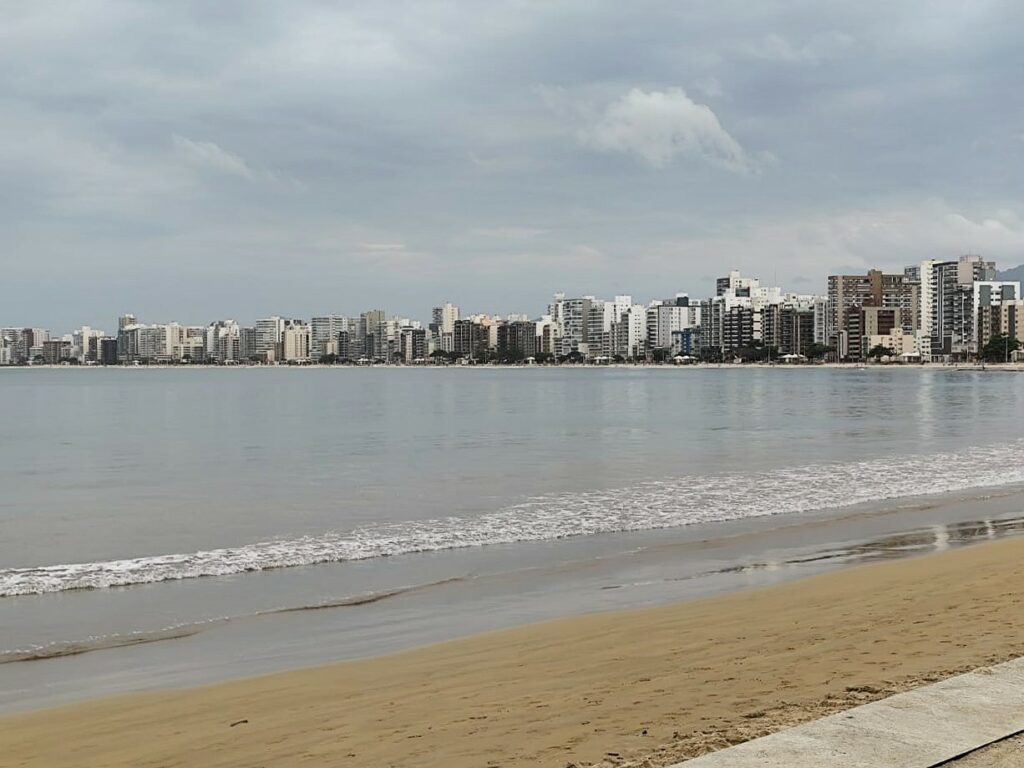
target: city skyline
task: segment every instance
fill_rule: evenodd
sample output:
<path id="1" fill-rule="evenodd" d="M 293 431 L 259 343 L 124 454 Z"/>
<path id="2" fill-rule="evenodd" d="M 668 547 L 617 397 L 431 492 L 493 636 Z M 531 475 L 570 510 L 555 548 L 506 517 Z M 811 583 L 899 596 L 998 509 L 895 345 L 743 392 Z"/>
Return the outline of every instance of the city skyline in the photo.
<path id="1" fill-rule="evenodd" d="M 449 361 L 514 363 L 541 359 L 580 362 L 696 360 L 711 362 L 826 359 L 853 362 L 882 357 L 903 362 L 963 362 L 985 357 L 1015 359 L 1020 339 L 1024 339 L 1024 302 L 1018 268 L 1000 274 L 995 261 L 969 253 L 954 260 L 924 260 L 893 273 L 874 268 L 865 273 L 829 275 L 824 293 L 804 293 L 782 288 L 736 270 L 715 279 L 715 294 L 705 297 L 683 292 L 639 302 L 629 293 L 608 298 L 557 292 L 543 313 L 465 313 L 451 301 L 432 307 L 429 321 L 373 309 L 353 314 L 331 313 L 300 317 L 262 316 L 250 325 L 224 316 L 202 325 L 165 321 L 149 322 L 132 313 L 118 316 L 116 335 L 85 324 L 66 334 L 51 335 L 47 328 L 0 325 L 0 365 L 76 363 L 95 364 L 183 363 L 436 362 Z"/>

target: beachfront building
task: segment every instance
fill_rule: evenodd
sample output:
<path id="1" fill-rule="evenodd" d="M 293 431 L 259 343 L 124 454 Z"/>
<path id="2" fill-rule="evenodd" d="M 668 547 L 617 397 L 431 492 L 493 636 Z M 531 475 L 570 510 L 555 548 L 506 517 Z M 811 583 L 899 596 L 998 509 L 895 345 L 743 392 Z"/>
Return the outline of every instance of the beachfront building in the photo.
<path id="1" fill-rule="evenodd" d="M 973 316 L 973 335 L 970 345 L 971 356 L 977 356 L 994 335 L 1000 332 L 1003 304 L 1011 304 L 1021 298 L 1021 284 L 1017 281 L 978 281 L 973 284 L 972 300 Z"/>
<path id="2" fill-rule="evenodd" d="M 84 326 L 72 332 L 72 350 L 71 355 L 81 363 L 96 363 L 99 356 L 99 341 L 107 335 L 102 331 L 93 329 L 88 326 Z"/>
<path id="3" fill-rule="evenodd" d="M 497 327 L 497 344 L 496 348 L 499 358 L 512 361 L 523 360 L 536 355 L 538 338 L 537 331 L 537 323 L 526 320 L 516 320 L 511 322 L 507 321 Z"/>
<path id="4" fill-rule="evenodd" d="M 866 338 L 864 345 L 868 351 L 881 347 L 890 351 L 888 357 L 904 362 L 916 362 L 921 359 L 920 338 L 917 333 L 907 333 L 902 327 L 894 326 L 885 334 L 872 335 Z"/>
<path id="5" fill-rule="evenodd" d="M 349 318 L 335 314 L 331 314 L 312 318 L 310 322 L 310 355 L 313 360 L 317 360 L 326 355 L 332 355 L 339 356 L 339 338 L 342 333 L 348 333 L 349 325 Z"/>
<path id="6" fill-rule="evenodd" d="M 854 349 L 861 347 L 856 337 L 863 335 L 862 328 L 856 326 L 862 318 L 857 309 L 868 306 L 899 310 L 902 326 L 908 333 L 914 333 L 920 325 L 921 283 L 917 276 L 918 270 L 906 270 L 902 273 L 885 273 L 880 270 L 869 270 L 865 275 L 832 275 L 828 277 L 827 305 L 825 311 L 825 326 L 822 343 L 836 347 L 838 359 L 852 358 L 857 359 L 856 355 L 850 352 L 851 344 Z"/>
<path id="7" fill-rule="evenodd" d="M 869 342 L 872 336 L 887 336 L 896 328 L 906 331 L 902 324 L 902 311 L 896 307 L 886 307 L 871 305 L 849 307 L 844 311 L 841 330 L 835 340 L 836 355 L 838 360 L 855 362 L 865 360 L 874 345 Z M 910 337 L 915 335 L 911 332 L 907 332 Z"/>
<path id="8" fill-rule="evenodd" d="M 401 328 L 399 346 L 399 358 L 406 363 L 424 362 L 427 356 L 427 333 L 425 329 L 411 325 L 407 325 Z"/>
<path id="9" fill-rule="evenodd" d="M 460 319 L 460 308 L 449 301 L 432 309 L 432 321 L 429 327 L 438 349 L 445 352 L 453 352 L 453 343 L 454 323 Z"/>
<path id="10" fill-rule="evenodd" d="M 966 359 L 971 356 L 975 338 L 975 312 L 973 302 L 973 283 L 995 281 L 996 272 L 995 263 L 976 255 L 965 255 L 954 261 L 925 260 L 920 263 L 919 270 L 921 285 L 921 330 L 931 339 L 929 359 L 950 361 Z"/>
<path id="11" fill-rule="evenodd" d="M 783 301 L 770 303 L 762 309 L 762 335 L 763 343 L 778 355 L 799 355 L 808 356 L 812 345 L 816 343 L 821 333 L 818 324 L 821 313 L 819 309 L 826 301 L 821 297 L 790 294 Z"/>
<path id="12" fill-rule="evenodd" d="M 276 362 L 281 358 L 283 337 L 286 320 L 279 316 L 270 316 L 272 317 L 257 319 L 255 326 L 255 342 L 254 355 L 266 362 Z"/>
<path id="13" fill-rule="evenodd" d="M 42 342 L 41 354 L 42 362 L 48 365 L 56 365 L 65 363 L 73 359 L 72 350 L 72 344 L 70 338 L 66 339 L 63 338 L 59 339 L 48 339 Z"/>
<path id="14" fill-rule="evenodd" d="M 689 296 L 684 293 L 678 293 L 672 300 L 655 301 L 648 307 L 646 319 L 647 345 L 649 350 L 672 350 L 674 334 L 689 329 L 699 327 L 701 322 L 701 307 L 699 303 L 691 303 Z M 676 335 L 677 340 L 683 338 Z"/>
<path id="15" fill-rule="evenodd" d="M 214 321 L 206 327 L 204 335 L 204 353 L 203 360 L 210 363 L 231 364 L 236 363 L 243 359 L 241 338 L 242 330 L 238 324 L 233 319 Z"/>
<path id="16" fill-rule="evenodd" d="M 622 308 L 620 304 L 616 303 L 616 309 L 619 313 L 613 323 L 610 335 L 612 339 L 612 356 L 634 361 L 645 359 L 648 353 L 647 344 L 647 308 L 641 304 L 632 304 Z"/>
<path id="17" fill-rule="evenodd" d="M 40 328 L 6 327 L 0 329 L 0 338 L 5 339 L 7 353 L 8 365 L 20 365 L 32 362 L 34 357 L 42 355 L 42 343 L 50 338 L 49 330 Z"/>
<path id="18" fill-rule="evenodd" d="M 455 322 L 453 326 L 453 353 L 462 358 L 469 360 L 477 360 L 485 357 L 488 349 L 489 336 L 488 327 L 471 319 L 463 319 Z"/>
<path id="19" fill-rule="evenodd" d="M 555 355 L 563 357 L 578 355 L 587 356 L 588 351 L 590 319 L 590 306 L 594 298 L 590 296 L 570 299 L 562 293 L 558 293 L 549 307 L 549 313 L 555 325 Z"/>
<path id="20" fill-rule="evenodd" d="M 362 358 L 371 361 L 384 359 L 387 336 L 386 319 L 385 311 L 380 309 L 373 309 L 362 313 L 354 327 L 355 347 L 352 351 L 353 356 L 357 353 Z"/>
<path id="21" fill-rule="evenodd" d="M 701 303 L 701 356 L 707 359 L 718 360 L 732 359 L 740 351 L 772 343 L 779 323 L 775 315 L 775 306 L 784 304 L 785 298 L 780 288 L 764 286 L 755 278 L 746 278 L 734 269 L 727 277 L 716 280 L 716 296 Z"/>
<path id="22" fill-rule="evenodd" d="M 536 354 L 550 355 L 554 356 L 557 344 L 555 324 L 553 319 L 549 313 L 536 321 L 536 329 L 537 347 Z"/>
<path id="23" fill-rule="evenodd" d="M 311 339 L 311 333 L 309 325 L 295 320 L 287 322 L 282 335 L 282 352 L 283 360 L 290 362 L 306 362 L 310 361 Z"/>
<path id="24" fill-rule="evenodd" d="M 177 324 L 166 325 L 160 324 L 135 324 L 120 328 L 118 336 L 118 352 L 120 361 L 127 363 L 141 363 L 168 362 L 173 359 L 169 338 L 168 329 L 177 326 Z"/>

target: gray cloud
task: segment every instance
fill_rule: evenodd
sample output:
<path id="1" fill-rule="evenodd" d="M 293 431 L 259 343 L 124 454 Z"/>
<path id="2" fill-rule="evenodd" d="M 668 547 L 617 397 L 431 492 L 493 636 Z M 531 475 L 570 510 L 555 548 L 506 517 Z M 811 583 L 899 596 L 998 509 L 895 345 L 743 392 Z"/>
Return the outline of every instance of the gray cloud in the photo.
<path id="1" fill-rule="evenodd" d="M 0 42 L 0 323 L 109 326 L 117 312 L 132 310 L 150 320 L 208 321 L 212 317 L 359 311 L 373 305 L 424 318 L 435 301 L 450 298 L 473 310 L 540 312 L 552 290 L 659 297 L 669 287 L 697 294 L 711 289 L 707 279 L 733 264 L 784 283 L 799 276 L 822 284 L 828 270 L 874 264 L 893 269 L 920 258 L 978 250 L 1006 264 L 1024 262 L 1021 234 L 1024 102 L 1011 98 L 1024 57 L 1018 38 L 1024 7 L 1012 2 L 748 3 L 726 0 L 713 6 L 646 0 L 627 5 L 602 0 L 380 3 L 259 0 L 169 3 L 77 1 L 62 4 L 16 3 L 5 9 Z"/>

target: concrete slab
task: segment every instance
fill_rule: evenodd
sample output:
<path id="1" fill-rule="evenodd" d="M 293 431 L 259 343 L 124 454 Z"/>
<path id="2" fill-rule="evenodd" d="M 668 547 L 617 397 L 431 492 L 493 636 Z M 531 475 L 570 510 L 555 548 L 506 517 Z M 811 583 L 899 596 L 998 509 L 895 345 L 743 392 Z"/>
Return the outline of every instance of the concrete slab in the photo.
<path id="1" fill-rule="evenodd" d="M 919 688 L 679 764 L 678 768 L 817 768 L 825 765 L 835 768 L 930 768 L 1024 729 L 1024 657 Z"/>

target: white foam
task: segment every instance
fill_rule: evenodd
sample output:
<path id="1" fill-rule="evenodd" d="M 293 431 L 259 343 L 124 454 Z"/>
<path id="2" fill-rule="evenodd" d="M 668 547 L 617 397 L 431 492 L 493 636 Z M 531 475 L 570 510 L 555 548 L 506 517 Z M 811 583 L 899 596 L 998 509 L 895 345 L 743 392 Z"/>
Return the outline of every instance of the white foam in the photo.
<path id="1" fill-rule="evenodd" d="M 1024 439 L 1010 443 L 970 448 L 960 452 L 803 466 L 752 474 L 733 473 L 652 481 L 616 489 L 545 496 L 474 517 L 458 517 L 376 524 L 345 532 L 262 542 L 242 546 L 191 553 L 98 562 L 0 570 L 0 597 L 138 584 L 458 548 L 562 538 L 592 534 L 676 527 L 690 524 L 843 507 L 866 502 L 1024 482 Z"/>

